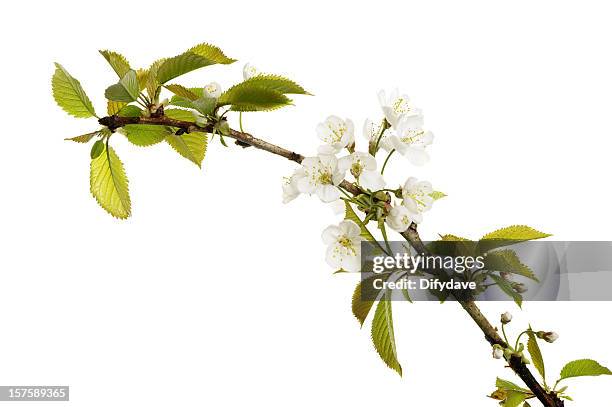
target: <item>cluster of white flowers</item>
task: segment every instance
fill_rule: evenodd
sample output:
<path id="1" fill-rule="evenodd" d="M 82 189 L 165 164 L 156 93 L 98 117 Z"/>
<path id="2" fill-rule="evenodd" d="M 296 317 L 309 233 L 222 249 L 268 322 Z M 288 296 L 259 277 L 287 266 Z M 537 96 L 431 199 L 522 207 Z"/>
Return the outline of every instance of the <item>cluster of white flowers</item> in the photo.
<path id="1" fill-rule="evenodd" d="M 531 327 L 527 330 L 522 332 L 517 339 L 518 346 L 514 348 L 509 345 L 507 347 L 503 347 L 499 344 L 492 345 L 492 357 L 495 359 L 500 359 L 504 358 L 509 361 L 512 356 L 520 357 L 524 364 L 528 364 L 531 362 L 523 355 L 524 343 L 518 343 L 518 339 L 525 333 L 535 334 L 536 337 L 550 343 L 552 343 L 558 339 L 559 335 L 555 332 L 538 331 L 536 332 L 532 331 Z M 508 341 L 505 335 L 504 326 L 508 324 L 512 321 L 513 317 L 510 312 L 505 312 L 500 316 L 500 321 L 502 325 L 502 331 L 504 334 L 504 338 Z"/>
<path id="2" fill-rule="evenodd" d="M 343 207 L 341 183 L 349 172 L 354 178 L 355 182 L 365 193 L 373 194 L 379 191 L 390 191 L 384 214 L 386 224 L 395 231 L 404 232 L 414 223 L 422 222 L 422 213 L 430 209 L 434 200 L 431 195 L 433 191 L 431 184 L 412 177 L 408 178 L 402 187 L 395 190 L 385 190 L 387 184 L 374 156 L 380 148 L 388 153 L 387 160 L 395 150 L 404 156 L 414 165 L 423 165 L 430 159 L 425 148 L 434 141 L 432 133 L 423 129 L 423 117 L 420 109 L 413 106 L 408 97 L 395 90 L 387 95 L 383 90 L 378 93 L 379 100 L 385 119 L 378 125 L 367 119 L 363 127 L 363 135 L 368 143 L 367 152 L 355 151 L 356 146 L 353 121 L 332 115 L 316 126 L 316 133 L 322 143 L 316 156 L 305 158 L 298 169 L 289 177 L 283 178 L 283 202 L 290 202 L 301 194 L 316 195 L 324 202 Z M 360 252 L 360 226 L 352 221 L 345 220 L 338 225 L 328 227 L 323 234 L 323 241 L 329 245 L 327 252 L 327 262 L 333 267 L 340 267 L 347 271 L 358 271 Z M 245 80 L 260 73 L 256 68 L 247 63 L 243 71 Z M 337 157 L 344 149 L 349 153 L 345 156 Z"/>

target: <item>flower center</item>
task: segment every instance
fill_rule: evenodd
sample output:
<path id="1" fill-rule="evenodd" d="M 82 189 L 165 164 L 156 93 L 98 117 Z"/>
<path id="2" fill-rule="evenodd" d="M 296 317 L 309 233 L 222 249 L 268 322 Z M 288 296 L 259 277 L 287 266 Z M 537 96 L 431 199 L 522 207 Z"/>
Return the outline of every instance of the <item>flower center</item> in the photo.
<path id="1" fill-rule="evenodd" d="M 332 184 L 332 176 L 331 172 L 327 171 L 320 171 L 317 180 L 319 184 L 325 184 L 323 185 Z"/>
<path id="2" fill-rule="evenodd" d="M 340 125 L 336 127 L 329 126 L 329 127 L 332 132 L 332 141 L 335 142 L 339 142 L 347 131 L 347 127 L 344 125 Z"/>
<path id="3" fill-rule="evenodd" d="M 338 243 L 349 252 L 350 252 L 354 255 L 356 255 L 356 251 L 354 246 L 351 240 L 346 235 L 342 235 L 338 240 Z"/>
<path id="4" fill-rule="evenodd" d="M 358 160 L 354 162 L 351 167 L 351 174 L 357 178 L 360 176 L 363 170 L 363 166 L 360 160 Z"/>

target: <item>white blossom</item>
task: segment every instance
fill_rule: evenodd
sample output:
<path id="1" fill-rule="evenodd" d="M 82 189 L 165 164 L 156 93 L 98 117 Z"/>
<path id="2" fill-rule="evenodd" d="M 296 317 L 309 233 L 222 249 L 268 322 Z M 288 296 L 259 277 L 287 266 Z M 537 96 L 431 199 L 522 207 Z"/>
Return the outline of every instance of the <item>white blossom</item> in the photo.
<path id="1" fill-rule="evenodd" d="M 254 66 L 249 63 L 244 64 L 243 72 L 243 76 L 245 80 L 249 79 L 260 74 L 259 70 Z"/>
<path id="2" fill-rule="evenodd" d="M 506 324 L 510 322 L 511 322 L 512 318 L 512 314 L 508 312 L 503 312 L 505 313 L 501 314 L 501 322 L 502 324 Z"/>
<path id="3" fill-rule="evenodd" d="M 323 122 L 318 124 L 316 128 L 317 134 L 318 136 L 325 144 L 319 147 L 319 153 L 324 154 L 334 154 L 339 152 L 344 148 L 354 143 L 354 127 L 353 123 L 350 119 L 342 120 L 341 118 L 331 115 Z"/>
<path id="4" fill-rule="evenodd" d="M 379 91 L 378 96 L 379 101 L 384 114 L 387 121 L 395 128 L 402 117 L 420 114 L 420 110 L 415 107 L 410 101 L 409 96 L 402 94 L 400 96 L 398 89 L 394 89 L 388 96 L 384 90 Z"/>
<path id="5" fill-rule="evenodd" d="M 493 347 L 492 353 L 492 357 L 495 359 L 501 359 L 503 356 L 504 358 L 504 352 L 502 348 L 500 347 Z"/>
<path id="6" fill-rule="evenodd" d="M 368 143 L 379 143 L 379 147 L 388 152 L 390 152 L 394 147 L 390 142 L 389 133 L 382 131 L 382 123 L 376 124 L 368 118 L 364 123 L 363 131 L 363 135 L 366 140 L 368 140 Z"/>
<path id="7" fill-rule="evenodd" d="M 413 164 L 418 166 L 423 165 L 429 161 L 429 155 L 424 149 L 433 142 L 433 134 L 429 131 L 423 129 L 423 115 L 403 116 L 395 128 L 385 130 L 385 133 L 388 133 L 389 142 L 393 148 L 403 155 Z"/>
<path id="8" fill-rule="evenodd" d="M 288 177 L 283 177 L 283 203 L 288 203 L 290 202 L 299 196 L 300 192 L 297 187 L 297 180 L 301 175 L 304 169 L 300 168 L 301 169 L 296 170 L 292 176 Z"/>
<path id="9" fill-rule="evenodd" d="M 431 183 L 424 181 L 419 181 L 414 177 L 409 177 L 405 183 L 402 189 L 403 203 L 407 208 L 413 212 L 421 213 L 430 209 L 434 201 L 434 200 L 430 195 L 433 191 Z"/>
<path id="10" fill-rule="evenodd" d="M 221 85 L 216 82 L 212 82 L 204 86 L 203 90 L 204 96 L 208 97 L 209 98 L 217 98 L 221 95 L 222 91 Z"/>
<path id="11" fill-rule="evenodd" d="M 386 218 L 386 223 L 394 230 L 400 233 L 405 232 L 413 222 L 416 223 L 420 223 L 422 219 L 422 215 L 411 211 L 403 205 L 397 205 L 392 207 L 388 214 Z"/>
<path id="12" fill-rule="evenodd" d="M 337 157 L 331 155 L 319 154 L 318 156 L 305 158 L 302 162 L 302 171 L 295 173 L 298 192 L 310 194 L 314 193 L 324 202 L 332 202 L 340 198 L 340 192 L 337 187 L 344 178 L 344 173 L 338 169 Z"/>
<path id="13" fill-rule="evenodd" d="M 338 226 L 334 225 L 327 227 L 322 234 L 322 239 L 324 243 L 328 245 L 326 253 L 326 260 L 329 265 L 334 268 L 340 268 L 346 271 L 355 272 L 360 271 L 361 242 L 363 239 L 360 235 L 361 231 L 359 226 L 353 220 L 344 220 Z"/>
<path id="14" fill-rule="evenodd" d="M 353 176 L 358 180 L 359 185 L 372 191 L 376 191 L 385 187 L 385 181 L 381 174 L 376 170 L 377 166 L 376 159 L 369 154 L 361 152 L 355 152 L 347 156 L 340 158 L 338 162 L 338 169 L 342 172 L 350 171 Z"/>

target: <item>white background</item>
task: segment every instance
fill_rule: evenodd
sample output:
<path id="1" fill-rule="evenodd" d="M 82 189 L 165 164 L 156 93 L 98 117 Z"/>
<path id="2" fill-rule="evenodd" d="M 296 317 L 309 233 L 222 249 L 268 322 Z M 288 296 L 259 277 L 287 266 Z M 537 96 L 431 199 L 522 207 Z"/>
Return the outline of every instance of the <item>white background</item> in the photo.
<path id="1" fill-rule="evenodd" d="M 488 398 L 497 375 L 513 380 L 513 374 L 492 358 L 480 331 L 455 304 L 394 304 L 398 349 L 405 373 L 402 379 L 382 364 L 370 343 L 368 328 L 361 329 L 350 312 L 350 298 L 357 276 L 333 276 L 325 263 L 321 229 L 339 219 L 315 198 L 302 197 L 288 205 L 281 204 L 280 178 L 293 172 L 294 164 L 252 149 L 211 145 L 201 171 L 163 144 L 149 148 L 134 147 L 118 136 L 112 139 L 129 175 L 134 217 L 122 222 L 108 216 L 89 195 L 89 147 L 62 140 L 97 128 L 94 120 L 70 118 L 53 103 L 50 86 L 54 60 L 63 64 L 83 85 L 100 114 L 104 111 L 103 90 L 117 79 L 97 50 L 106 48 L 123 53 L 134 66 L 146 66 L 156 58 L 175 55 L 204 40 L 220 46 L 240 63 L 203 69 L 185 76 L 181 83 L 198 86 L 215 79 L 227 87 L 241 79 L 243 62 L 251 61 L 264 71 L 291 76 L 317 96 L 296 98 L 296 106 L 276 112 L 245 115 L 245 128 L 258 136 L 308 155 L 319 145 L 313 128 L 330 113 L 354 119 L 359 143 L 364 118 L 381 119 L 375 93 L 381 88 L 401 87 L 425 112 L 427 126 L 436 134 L 431 163 L 421 169 L 396 159 L 388 171 L 395 184 L 412 175 L 430 180 L 450 197 L 437 203 L 420 228 L 425 239 L 447 232 L 474 238 L 502 226 L 523 222 L 555 235 L 558 240 L 611 240 L 610 159 L 612 72 L 610 11 L 604 2 L 461 1 L 385 2 L 204 2 L 19 2 L 5 3 L 0 21 L 2 40 L 2 113 L 0 245 L 0 385 L 71 385 L 71 406 L 300 405 L 497 405 Z M 561 338 L 553 345 L 543 344 L 551 382 L 565 361 L 590 356 L 611 367 L 609 303 L 527 303 L 522 312 L 510 303 L 485 303 L 481 307 L 494 322 L 505 309 L 515 313 L 514 330 L 527 326 L 558 331 Z M 570 392 L 580 406 L 600 406 L 612 381 L 611 377 L 572 380 Z"/>

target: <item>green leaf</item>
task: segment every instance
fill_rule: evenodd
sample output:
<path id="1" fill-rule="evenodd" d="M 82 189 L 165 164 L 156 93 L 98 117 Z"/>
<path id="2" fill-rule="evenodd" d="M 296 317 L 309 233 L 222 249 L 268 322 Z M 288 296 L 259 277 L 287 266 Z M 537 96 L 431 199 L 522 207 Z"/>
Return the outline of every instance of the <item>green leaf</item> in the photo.
<path id="1" fill-rule="evenodd" d="M 544 233 L 536 230 L 528 226 L 522 225 L 514 225 L 508 227 L 497 230 L 486 235 L 481 238 L 481 240 L 503 239 L 525 241 L 530 240 L 539 239 L 551 236 L 552 235 Z"/>
<path id="2" fill-rule="evenodd" d="M 198 99 L 199 95 L 195 93 L 191 90 L 181 85 L 175 84 L 170 84 L 172 85 L 167 85 L 164 87 L 176 95 L 184 99 L 191 101 Z"/>
<path id="3" fill-rule="evenodd" d="M 298 84 L 291 80 L 278 75 L 262 74 L 250 78 L 242 82 L 242 85 L 247 84 L 251 84 L 263 88 L 276 91 L 282 94 L 293 94 L 312 95 Z"/>
<path id="4" fill-rule="evenodd" d="M 195 118 L 193 113 L 191 111 L 180 109 L 166 109 L 168 110 L 164 110 L 164 115 L 172 119 L 178 120 L 182 121 L 195 122 Z"/>
<path id="5" fill-rule="evenodd" d="M 446 234 L 444 235 L 440 235 L 440 240 L 443 241 L 465 241 L 467 242 L 471 240 L 465 238 L 450 234 Z"/>
<path id="6" fill-rule="evenodd" d="M 485 269 L 494 271 L 507 272 L 523 276 L 531 279 L 535 281 L 539 281 L 531 269 L 521 262 L 514 250 L 505 249 L 503 250 L 498 250 L 487 253 L 484 260 Z"/>
<path id="7" fill-rule="evenodd" d="M 379 301 L 375 313 L 372 324 L 372 340 L 376 350 L 381 358 L 388 367 L 398 372 L 401 377 L 403 369 L 398 361 L 394 333 L 392 311 L 392 305 L 389 293 L 385 291 L 385 297 Z"/>
<path id="8" fill-rule="evenodd" d="M 124 77 L 127 72 L 131 70 L 130 66 L 128 62 L 124 56 L 120 54 L 113 51 L 105 50 L 99 50 L 100 54 L 104 57 L 119 77 L 120 78 Z"/>
<path id="9" fill-rule="evenodd" d="M 130 124 L 123 127 L 123 132 L 131 143 L 140 146 L 148 146 L 156 144 L 164 140 L 168 136 L 174 134 L 170 128 L 164 126 L 143 124 Z"/>
<path id="10" fill-rule="evenodd" d="M 476 252 L 477 243 L 468 239 L 450 234 L 443 235 L 440 235 L 440 240 L 431 242 L 427 245 L 432 253 L 442 256 L 474 256 Z"/>
<path id="11" fill-rule="evenodd" d="M 195 109 L 203 115 L 208 116 L 212 115 L 216 106 L 217 102 L 215 98 L 201 97 L 191 102 L 194 109 Z"/>
<path id="12" fill-rule="evenodd" d="M 140 90 L 136 72 L 134 70 L 130 70 L 120 79 L 119 83 L 112 85 L 106 89 L 105 94 L 107 99 L 118 102 L 131 102 L 136 100 L 139 96 Z"/>
<path id="13" fill-rule="evenodd" d="M 129 195 L 128 182 L 123 165 L 111 146 L 106 145 L 102 154 L 91 161 L 90 178 L 90 189 L 92 194 L 100 205 L 108 212 L 115 217 L 122 219 L 129 217 L 131 213 L 131 204 Z"/>
<path id="14" fill-rule="evenodd" d="M 486 235 L 481 238 L 479 244 L 483 253 L 494 248 L 510 245 L 524 241 L 539 239 L 549 237 L 550 235 L 536 230 L 528 226 L 522 225 L 515 225 L 497 230 Z"/>
<path id="15" fill-rule="evenodd" d="M 174 150 L 184 157 L 191 161 L 199 167 L 201 168 L 201 164 L 205 156 L 207 145 L 207 136 L 203 133 L 196 132 L 194 133 L 186 133 L 179 136 L 172 134 L 167 136 L 165 140 Z"/>
<path id="16" fill-rule="evenodd" d="M 127 105 L 127 103 L 125 102 L 118 102 L 110 100 L 107 100 L 107 114 L 110 116 L 117 114 L 123 107 Z"/>
<path id="17" fill-rule="evenodd" d="M 612 375 L 612 372 L 608 368 L 601 365 L 594 360 L 588 359 L 581 359 L 572 361 L 566 364 L 561 371 L 559 381 L 565 379 L 573 377 L 588 376 Z"/>
<path id="18" fill-rule="evenodd" d="M 138 83 L 139 83 L 139 90 L 142 91 L 145 89 L 149 78 L 148 76 L 149 74 L 149 70 L 140 68 L 140 69 L 136 70 Z"/>
<path id="19" fill-rule="evenodd" d="M 371 233 L 367 227 L 364 223 L 357 215 L 351 206 L 349 202 L 345 201 L 345 219 L 354 221 L 359 226 L 361 231 L 360 236 L 366 240 L 376 243 L 381 252 L 385 252 L 385 250 Z"/>
<path id="20" fill-rule="evenodd" d="M 526 400 L 526 399 L 528 395 L 522 392 L 514 391 L 508 391 L 507 394 L 507 398 L 503 401 L 501 405 L 504 407 L 517 407 Z"/>
<path id="21" fill-rule="evenodd" d="M 175 57 L 167 59 L 160 65 L 156 75 L 158 83 L 162 84 L 181 75 L 206 66 L 216 64 L 229 64 L 235 62 L 235 60 L 227 57 L 218 47 L 209 44 L 203 43 L 192 48 L 186 52 Z"/>
<path id="22" fill-rule="evenodd" d="M 540 374 L 544 381 L 546 381 L 545 374 L 545 367 L 543 357 L 535 336 L 532 330 L 527 332 L 528 338 L 527 348 L 531 357 L 531 359 L 535 367 Z"/>
<path id="23" fill-rule="evenodd" d="M 489 277 L 493 279 L 500 289 L 513 299 L 518 306 L 522 308 L 522 296 L 514 290 L 510 284 L 505 280 L 499 276 L 494 274 L 489 274 Z"/>
<path id="24" fill-rule="evenodd" d="M 387 280 L 390 274 L 377 274 L 368 277 L 357 284 L 352 296 L 352 310 L 353 314 L 358 320 L 362 327 L 375 301 L 373 300 L 362 300 L 362 298 L 378 298 L 381 291 L 374 288 L 373 283 L 374 280 L 379 279 Z"/>
<path id="25" fill-rule="evenodd" d="M 90 153 L 90 155 L 91 159 L 95 159 L 98 157 L 104 152 L 105 148 L 105 144 L 103 140 L 97 140 L 92 146 Z"/>
<path id="26" fill-rule="evenodd" d="M 78 143 L 86 143 L 88 142 L 95 136 L 100 133 L 98 131 L 94 131 L 96 132 L 93 132 L 74 137 L 70 138 L 65 138 L 64 140 L 77 142 Z"/>
<path id="27" fill-rule="evenodd" d="M 59 64 L 55 63 L 56 69 L 52 79 L 52 88 L 53 96 L 57 104 L 64 110 L 75 117 L 80 118 L 97 117 L 96 113 L 90 100 L 83 89 L 78 80 L 73 77 Z"/>
<path id="28" fill-rule="evenodd" d="M 230 64 L 237 61 L 235 59 L 229 58 L 223 53 L 221 49 L 213 45 L 206 43 L 201 43 L 189 49 L 188 51 L 212 61 L 216 64 Z"/>
<path id="29" fill-rule="evenodd" d="M 156 98 L 159 94 L 160 89 L 160 85 L 157 79 L 157 73 L 159 68 L 167 59 L 160 59 L 156 61 L 148 68 L 146 76 L 146 86 L 147 92 L 149 96 L 152 100 Z"/>
<path id="30" fill-rule="evenodd" d="M 228 105 L 232 105 L 232 110 L 239 111 L 267 111 L 277 109 L 291 104 L 292 102 L 287 96 L 275 90 L 262 87 L 255 83 L 245 81 L 232 87 L 226 91 L 219 97 L 218 102 L 219 106 Z"/>
<path id="31" fill-rule="evenodd" d="M 531 391 L 520 386 L 510 381 L 502 379 L 498 377 L 496 380 L 496 387 L 501 389 L 508 390 L 517 391 L 527 393 L 531 393 Z"/>
<path id="32" fill-rule="evenodd" d="M 125 117 L 139 117 L 142 115 L 142 111 L 139 107 L 132 105 L 127 105 L 123 107 L 122 107 L 118 113 L 117 112 L 118 116 Z"/>
<path id="33" fill-rule="evenodd" d="M 435 200 L 433 201 L 441 199 L 447 196 L 445 193 L 438 191 L 434 191 L 428 195 Z"/>

